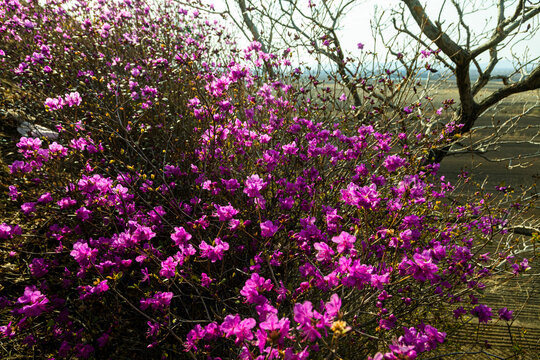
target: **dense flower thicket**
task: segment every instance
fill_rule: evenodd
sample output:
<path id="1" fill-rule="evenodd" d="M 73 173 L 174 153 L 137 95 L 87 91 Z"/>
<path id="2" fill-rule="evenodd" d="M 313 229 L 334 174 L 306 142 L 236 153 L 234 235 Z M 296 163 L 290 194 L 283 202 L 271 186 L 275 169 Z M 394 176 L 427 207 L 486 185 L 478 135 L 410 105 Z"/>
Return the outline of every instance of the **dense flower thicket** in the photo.
<path id="1" fill-rule="evenodd" d="M 257 42 L 239 52 L 223 28 L 194 11 L 166 1 L 155 4 L 136 0 L 83 2 L 52 0 L 40 5 L 35 1 L 1 0 L 0 5 L 0 75 L 14 79 L 26 90 L 43 92 L 40 121 L 55 126 L 57 138 L 22 137 L 17 145 L 21 158 L 9 167 L 14 179 L 5 198 L 21 210 L 0 228 L 3 250 L 10 251 L 9 260 L 20 268 L 25 281 L 3 284 L 1 334 L 12 349 L 31 349 L 51 358 L 165 357 L 271 359 L 341 358 L 413 359 L 445 342 L 445 329 L 473 315 L 484 323 L 496 318 L 498 311 L 480 303 L 478 296 L 487 278 L 505 269 L 516 274 L 528 269 L 527 261 L 514 259 L 505 248 L 490 254 L 485 247 L 498 236 L 503 236 L 509 211 L 491 207 L 488 195 L 478 194 L 460 206 L 447 199 L 454 187 L 437 174 L 438 165 L 421 165 L 431 146 L 447 141 L 443 134 L 408 133 L 405 125 L 417 104 L 406 104 L 389 119 L 403 127 L 403 132 L 388 132 L 389 122 L 378 121 L 362 124 L 347 112 L 323 111 L 324 98 L 310 98 L 311 90 L 297 85 L 301 70 L 292 68 L 286 57 L 262 53 Z M 264 63 L 292 74 L 280 80 L 266 78 Z M 506 308 L 498 310 L 499 319 L 511 320 L 512 312 Z"/>

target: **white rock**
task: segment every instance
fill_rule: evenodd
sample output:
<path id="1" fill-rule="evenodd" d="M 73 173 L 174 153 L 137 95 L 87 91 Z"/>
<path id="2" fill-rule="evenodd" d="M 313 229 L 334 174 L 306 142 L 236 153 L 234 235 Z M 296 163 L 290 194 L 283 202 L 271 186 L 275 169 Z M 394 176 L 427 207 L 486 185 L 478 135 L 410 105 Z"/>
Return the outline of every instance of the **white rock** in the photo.
<path id="1" fill-rule="evenodd" d="M 44 137 L 48 139 L 55 140 L 58 138 L 58 132 L 55 131 L 40 125 L 37 125 L 24 121 L 17 127 L 17 131 L 23 136 L 40 137 Z"/>

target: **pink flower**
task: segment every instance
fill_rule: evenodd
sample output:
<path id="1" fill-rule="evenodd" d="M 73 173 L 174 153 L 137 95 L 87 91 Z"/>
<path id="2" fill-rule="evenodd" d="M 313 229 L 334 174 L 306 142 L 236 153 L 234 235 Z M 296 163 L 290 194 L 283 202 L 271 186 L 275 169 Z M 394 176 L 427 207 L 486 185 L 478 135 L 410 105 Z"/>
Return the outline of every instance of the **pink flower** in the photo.
<path id="1" fill-rule="evenodd" d="M 201 273 L 201 286 L 206 287 L 207 287 L 212 283 L 213 279 L 209 277 L 208 276 L 206 273 Z"/>
<path id="2" fill-rule="evenodd" d="M 218 217 L 219 222 L 220 221 L 226 221 L 230 220 L 236 215 L 240 212 L 237 210 L 229 203 L 230 204 L 226 206 L 222 206 L 215 204 L 214 206 L 217 210 L 214 216 Z"/>
<path id="3" fill-rule="evenodd" d="M 376 185 L 373 184 L 369 186 L 360 187 L 357 185 L 351 182 L 346 189 L 341 189 L 341 198 L 346 204 L 353 205 L 359 208 L 370 209 L 375 209 L 379 204 L 381 200 L 380 200 Z"/>
<path id="4" fill-rule="evenodd" d="M 175 233 L 171 234 L 171 238 L 177 247 L 178 246 L 185 246 L 187 243 L 192 237 L 192 235 L 187 232 L 183 227 L 174 227 Z"/>
<path id="5" fill-rule="evenodd" d="M 203 240 L 199 246 L 201 253 L 201 257 L 209 259 L 212 263 L 218 260 L 222 260 L 224 256 L 224 252 L 229 249 L 229 245 L 227 242 L 223 242 L 220 238 L 216 238 L 214 242 L 215 242 L 215 247 L 208 244 Z"/>
<path id="6" fill-rule="evenodd" d="M 316 242 L 318 243 L 314 243 L 314 247 L 318 252 L 316 256 L 316 260 L 320 262 L 329 262 L 334 254 L 334 252 L 326 243 L 322 242 Z"/>
<path id="7" fill-rule="evenodd" d="M 82 99 L 79 93 L 77 92 L 72 92 L 70 93 L 65 95 L 64 100 L 65 100 L 65 104 L 69 106 L 69 107 L 78 106 L 82 101 Z"/>
<path id="8" fill-rule="evenodd" d="M 337 249 L 338 253 L 342 253 L 348 250 L 353 248 L 353 244 L 355 243 L 356 239 L 356 237 L 344 231 L 342 231 L 339 235 L 332 238 L 332 242 L 338 244 Z"/>
<path id="9" fill-rule="evenodd" d="M 252 318 L 241 320 L 240 315 L 227 315 L 224 321 L 220 327 L 226 337 L 236 336 L 236 341 L 234 342 L 238 345 L 241 344 L 244 340 L 248 340 L 248 341 L 253 339 L 253 334 L 251 330 L 256 325 L 256 321 Z"/>
<path id="10" fill-rule="evenodd" d="M 54 158 L 59 157 L 57 158 L 63 157 L 67 155 L 67 149 L 63 146 L 55 142 L 51 143 L 48 148 L 49 149 L 49 153 L 52 158 Z"/>
<path id="11" fill-rule="evenodd" d="M 257 174 L 253 174 L 255 175 L 252 175 L 246 179 L 245 184 L 244 193 L 248 195 L 248 197 L 252 198 L 257 197 L 261 197 L 260 191 L 268 184 L 262 180 Z"/>
<path id="12" fill-rule="evenodd" d="M 325 304 L 325 307 L 326 311 L 329 316 L 333 317 L 337 316 L 340 310 L 341 306 L 341 300 L 337 294 L 333 294 L 331 297 L 329 302 Z"/>
<path id="13" fill-rule="evenodd" d="M 34 286 L 26 286 L 23 296 L 19 297 L 17 301 L 18 304 L 22 304 L 24 305 L 21 309 L 17 310 L 18 313 L 23 314 L 27 316 L 38 316 L 46 310 L 46 304 L 50 301 Z"/>
<path id="14" fill-rule="evenodd" d="M 261 230 L 261 236 L 264 237 L 271 237 L 277 232 L 278 228 L 278 226 L 274 225 L 272 221 L 268 220 L 260 224 Z"/>
<path id="15" fill-rule="evenodd" d="M 291 155 L 296 155 L 298 151 L 297 143 L 294 141 L 290 143 L 282 146 L 282 151 L 283 149 L 284 154 Z"/>
<path id="16" fill-rule="evenodd" d="M 275 334 L 280 336 L 277 340 L 278 343 L 282 343 L 284 339 L 288 334 L 290 326 L 290 319 L 284 318 L 278 319 L 277 314 L 270 314 L 266 319 L 266 320 L 259 325 L 261 329 L 268 331 L 273 334 Z M 273 339 L 275 339 L 274 335 L 273 335 Z"/>
<path id="17" fill-rule="evenodd" d="M 164 277 L 168 279 L 172 278 L 175 276 L 176 270 L 176 266 L 178 265 L 178 261 L 174 261 L 173 257 L 168 257 L 167 259 L 161 262 L 161 268 L 159 274 Z"/>
<path id="18" fill-rule="evenodd" d="M 56 97 L 58 98 L 47 98 L 44 103 L 44 104 L 47 108 L 48 109 L 52 111 L 58 110 L 62 108 L 63 108 L 64 104 L 65 104 L 63 99 L 60 97 Z"/>
<path id="19" fill-rule="evenodd" d="M 257 273 L 253 273 L 250 279 L 247 280 L 243 288 L 241 289 L 240 294 L 243 295 L 248 303 L 261 304 L 267 301 L 265 297 L 259 294 L 264 291 L 270 291 L 273 287 L 270 279 L 266 279 L 262 277 Z"/>
<path id="20" fill-rule="evenodd" d="M 385 159 L 384 164 L 384 165 L 390 173 L 391 173 L 395 171 L 400 167 L 402 167 L 406 165 L 406 160 L 396 155 L 390 155 Z"/>
<path id="21" fill-rule="evenodd" d="M 28 202 L 21 205 L 21 209 L 24 214 L 24 215 L 28 216 L 35 212 L 36 212 L 36 202 Z"/>
<path id="22" fill-rule="evenodd" d="M 306 301 L 302 304 L 296 303 L 293 310 L 294 316 L 294 320 L 299 323 L 298 329 L 302 331 L 305 337 L 310 341 L 314 341 L 321 337 L 321 335 L 314 326 L 313 323 L 322 317 L 321 315 L 312 309 L 312 302 Z"/>

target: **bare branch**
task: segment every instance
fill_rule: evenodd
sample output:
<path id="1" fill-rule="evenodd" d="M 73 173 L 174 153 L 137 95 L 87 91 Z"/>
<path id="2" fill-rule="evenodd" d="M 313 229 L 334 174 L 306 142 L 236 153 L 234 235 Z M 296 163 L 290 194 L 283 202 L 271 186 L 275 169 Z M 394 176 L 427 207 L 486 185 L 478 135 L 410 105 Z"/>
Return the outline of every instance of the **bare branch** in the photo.
<path id="1" fill-rule="evenodd" d="M 503 99 L 511 95 L 523 92 L 540 88 L 540 65 L 538 65 L 527 77 L 520 81 L 511 85 L 502 88 L 493 93 L 478 104 L 478 113 L 480 114 Z"/>
<path id="2" fill-rule="evenodd" d="M 521 18 L 512 20 L 519 12 L 522 7 L 518 6 L 516 10 L 516 14 L 511 18 L 505 20 L 500 24 L 497 27 L 495 32 L 489 41 L 477 47 L 476 49 L 472 50 L 470 56 L 473 58 L 477 57 L 480 54 L 493 47 L 497 45 L 509 36 L 511 32 L 515 30 L 520 26 L 540 13 L 540 4 L 538 5 L 524 10 Z"/>
<path id="3" fill-rule="evenodd" d="M 456 64 L 465 64 L 470 61 L 470 57 L 469 53 L 455 42 L 445 33 L 429 19 L 424 9 L 418 0 L 402 0 L 409 9 L 412 16 L 424 34 L 431 40 Z"/>
<path id="4" fill-rule="evenodd" d="M 246 5 L 245 0 L 236 0 L 239 6 L 241 11 L 242 17 L 245 23 L 253 36 L 254 40 L 255 40 L 261 44 L 261 48 L 263 52 L 267 53 L 269 52 L 267 47 L 265 41 L 263 41 L 259 32 L 256 26 L 253 22 L 248 13 Z M 271 78 L 275 78 L 275 74 L 272 68 L 272 65 L 265 60 L 265 66 L 267 71 Z"/>

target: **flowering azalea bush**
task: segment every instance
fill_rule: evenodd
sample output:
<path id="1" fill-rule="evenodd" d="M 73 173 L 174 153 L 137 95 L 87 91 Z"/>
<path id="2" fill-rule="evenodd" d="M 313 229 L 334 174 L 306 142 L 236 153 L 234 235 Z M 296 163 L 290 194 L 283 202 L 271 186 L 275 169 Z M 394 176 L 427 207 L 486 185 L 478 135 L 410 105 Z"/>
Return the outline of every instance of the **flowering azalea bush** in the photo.
<path id="1" fill-rule="evenodd" d="M 450 140 L 441 133 L 408 132 L 404 124 L 412 113 L 404 110 L 385 120 L 359 123 L 355 108 L 336 112 L 324 111 L 325 100 L 299 84 L 302 70 L 291 66 L 286 53 L 280 56 L 264 53 L 257 42 L 240 51 L 220 25 L 172 2 L 149 3 L 135 0 L 96 2 L 49 1 L 43 6 L 34 1 L 1 0 L 1 75 L 16 79 L 26 90 L 37 86 L 45 91 L 38 112 L 43 122 L 58 130 L 55 138 L 22 137 L 16 145 L 21 158 L 9 166 L 13 181 L 5 198 L 20 210 L 0 226 L 6 261 L 16 264 L 25 281 L 2 284 L 0 333 L 8 346 L 24 348 L 50 358 L 89 358 L 158 357 L 270 359 L 344 358 L 414 359 L 446 342 L 446 330 L 472 317 L 484 324 L 494 319 L 511 320 L 512 310 L 488 308 L 478 296 L 491 276 L 520 274 L 529 267 L 526 259 L 515 259 L 505 247 L 490 254 L 489 245 L 504 236 L 512 210 L 492 207 L 489 194 L 478 193 L 461 206 L 452 200 L 455 187 L 437 174 L 438 164 L 426 165 L 425 158 L 432 147 Z M 282 79 L 269 79 L 263 69 L 268 63 L 284 74 Z"/>

